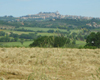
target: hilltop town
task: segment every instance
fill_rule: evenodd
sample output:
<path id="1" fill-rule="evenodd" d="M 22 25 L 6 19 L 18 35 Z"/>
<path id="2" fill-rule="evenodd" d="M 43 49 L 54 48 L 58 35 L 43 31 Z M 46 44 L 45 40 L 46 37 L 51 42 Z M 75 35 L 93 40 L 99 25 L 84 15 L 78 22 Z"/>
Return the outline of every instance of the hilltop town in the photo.
<path id="1" fill-rule="evenodd" d="M 49 19 L 53 19 L 53 20 L 57 18 L 61 18 L 62 20 L 62 18 L 73 19 L 87 19 L 88 20 L 94 18 L 92 17 L 88 17 L 80 16 L 66 15 L 62 15 L 57 11 L 55 12 L 39 12 L 38 14 L 30 15 L 31 14 L 24 16 L 20 17 L 20 18 L 25 20 L 28 19 L 44 19 L 42 20 Z"/>
<path id="2" fill-rule="evenodd" d="M 81 19 L 90 20 L 94 18 L 100 20 L 100 19 L 98 16 L 97 18 L 93 17 L 80 16 L 74 15 L 64 15 L 60 14 L 57 10 L 56 12 L 40 12 L 36 14 L 29 14 L 24 16 L 16 17 L 11 16 L 13 15 L 8 16 L 6 15 L 2 17 L 0 17 L 0 20 L 9 21 L 13 22 L 14 21 L 30 21 L 37 20 L 35 21 L 49 20 L 53 20 L 54 21 L 56 19 Z M 88 23 L 88 25 L 89 25 L 89 24 Z"/>

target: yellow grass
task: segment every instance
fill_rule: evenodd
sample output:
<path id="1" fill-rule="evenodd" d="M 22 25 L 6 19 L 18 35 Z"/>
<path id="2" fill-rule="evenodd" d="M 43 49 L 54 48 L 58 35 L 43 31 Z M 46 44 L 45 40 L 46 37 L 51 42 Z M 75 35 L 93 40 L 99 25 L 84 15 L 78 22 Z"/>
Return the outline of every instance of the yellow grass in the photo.
<path id="1" fill-rule="evenodd" d="M 0 48 L 0 76 L 1 80 L 93 80 L 93 76 L 90 74 L 93 74 L 95 78 L 98 68 L 100 68 L 100 49 L 78 49 L 56 48 Z M 98 80 L 100 79 L 95 79 Z"/>

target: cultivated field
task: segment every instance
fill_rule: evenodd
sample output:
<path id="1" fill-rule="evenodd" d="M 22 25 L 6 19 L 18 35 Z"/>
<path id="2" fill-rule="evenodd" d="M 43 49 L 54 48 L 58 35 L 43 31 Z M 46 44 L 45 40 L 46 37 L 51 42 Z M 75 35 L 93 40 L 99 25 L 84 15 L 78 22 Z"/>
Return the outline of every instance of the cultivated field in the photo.
<path id="1" fill-rule="evenodd" d="M 100 75 L 100 74 L 98 70 L 100 67 L 100 49 L 77 49 L 59 48 L 0 48 L 0 76 L 1 80 L 100 80 L 98 79 Z"/>

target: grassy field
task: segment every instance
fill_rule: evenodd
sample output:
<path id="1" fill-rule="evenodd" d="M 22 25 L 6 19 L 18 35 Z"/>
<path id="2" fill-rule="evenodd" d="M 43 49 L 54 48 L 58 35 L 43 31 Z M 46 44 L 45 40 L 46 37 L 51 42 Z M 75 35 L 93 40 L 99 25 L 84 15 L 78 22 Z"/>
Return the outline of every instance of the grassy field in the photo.
<path id="1" fill-rule="evenodd" d="M 2 43 L 2 46 L 6 46 L 11 47 L 15 46 L 18 47 L 29 47 L 29 43 L 30 44 L 34 41 L 24 41 L 23 45 L 22 46 L 21 42 L 0 42 L 1 45 Z M 87 43 L 84 41 L 76 41 L 76 45 L 79 46 L 83 46 Z M 47 33 L 47 35 L 48 35 L 48 34 Z"/>
<path id="2" fill-rule="evenodd" d="M 100 49 L 77 49 L 59 48 L 0 48 L 0 76 L 1 80 L 99 80 L 100 72 L 98 72 L 98 70 L 100 67 Z"/>
<path id="3" fill-rule="evenodd" d="M 0 44 L 3 44 L 3 46 L 14 47 L 12 46 L 21 47 L 29 47 L 29 43 L 30 44 L 34 41 L 24 41 L 23 45 L 22 46 L 21 42 L 0 42 Z"/>
<path id="4" fill-rule="evenodd" d="M 11 32 L 12 32 L 19 35 L 21 34 L 25 34 L 34 33 L 36 32 L 29 32 L 17 31 L 5 30 L 3 31 L 9 34 Z M 47 32 L 42 33 L 38 32 L 37 35 L 46 36 L 58 35 L 56 34 L 58 33 L 45 33 Z"/>
<path id="5" fill-rule="evenodd" d="M 26 34 L 33 33 L 35 32 L 29 32 L 17 31 L 5 30 L 3 31 L 7 33 L 8 33 L 12 32 L 16 34 L 20 34 L 18 35 L 22 34 Z"/>
<path id="6" fill-rule="evenodd" d="M 19 29 L 25 28 L 24 29 L 36 31 L 41 30 L 39 31 L 43 30 L 42 31 L 55 30 L 53 31 L 59 30 L 63 32 L 66 32 L 68 30 L 63 29 L 51 28 L 44 28 L 32 27 L 20 27 Z"/>
<path id="7" fill-rule="evenodd" d="M 83 46 L 87 43 L 84 41 L 80 41 L 76 40 L 76 44 L 80 46 Z"/>

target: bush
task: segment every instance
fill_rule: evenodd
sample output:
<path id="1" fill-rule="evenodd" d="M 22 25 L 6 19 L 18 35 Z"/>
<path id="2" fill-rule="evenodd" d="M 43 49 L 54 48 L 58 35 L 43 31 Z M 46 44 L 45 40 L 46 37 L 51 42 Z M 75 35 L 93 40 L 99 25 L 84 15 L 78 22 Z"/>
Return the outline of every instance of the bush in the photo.
<path id="1" fill-rule="evenodd" d="M 96 49 L 98 47 L 94 46 L 84 46 L 85 49 Z"/>
<path id="2" fill-rule="evenodd" d="M 37 47 L 35 46 L 40 47 L 52 47 L 54 44 L 54 37 L 53 36 L 47 37 L 49 36 L 44 36 L 40 37 L 36 39 L 35 39 L 33 43 L 28 46 L 33 47 Z"/>
<path id="3" fill-rule="evenodd" d="M 61 36 L 62 37 L 58 36 L 57 37 L 51 36 L 42 36 L 42 37 L 35 39 L 33 43 L 28 46 L 33 47 L 61 47 L 65 45 L 66 43 L 71 42 L 66 40 L 70 40 L 66 38 Z"/>

